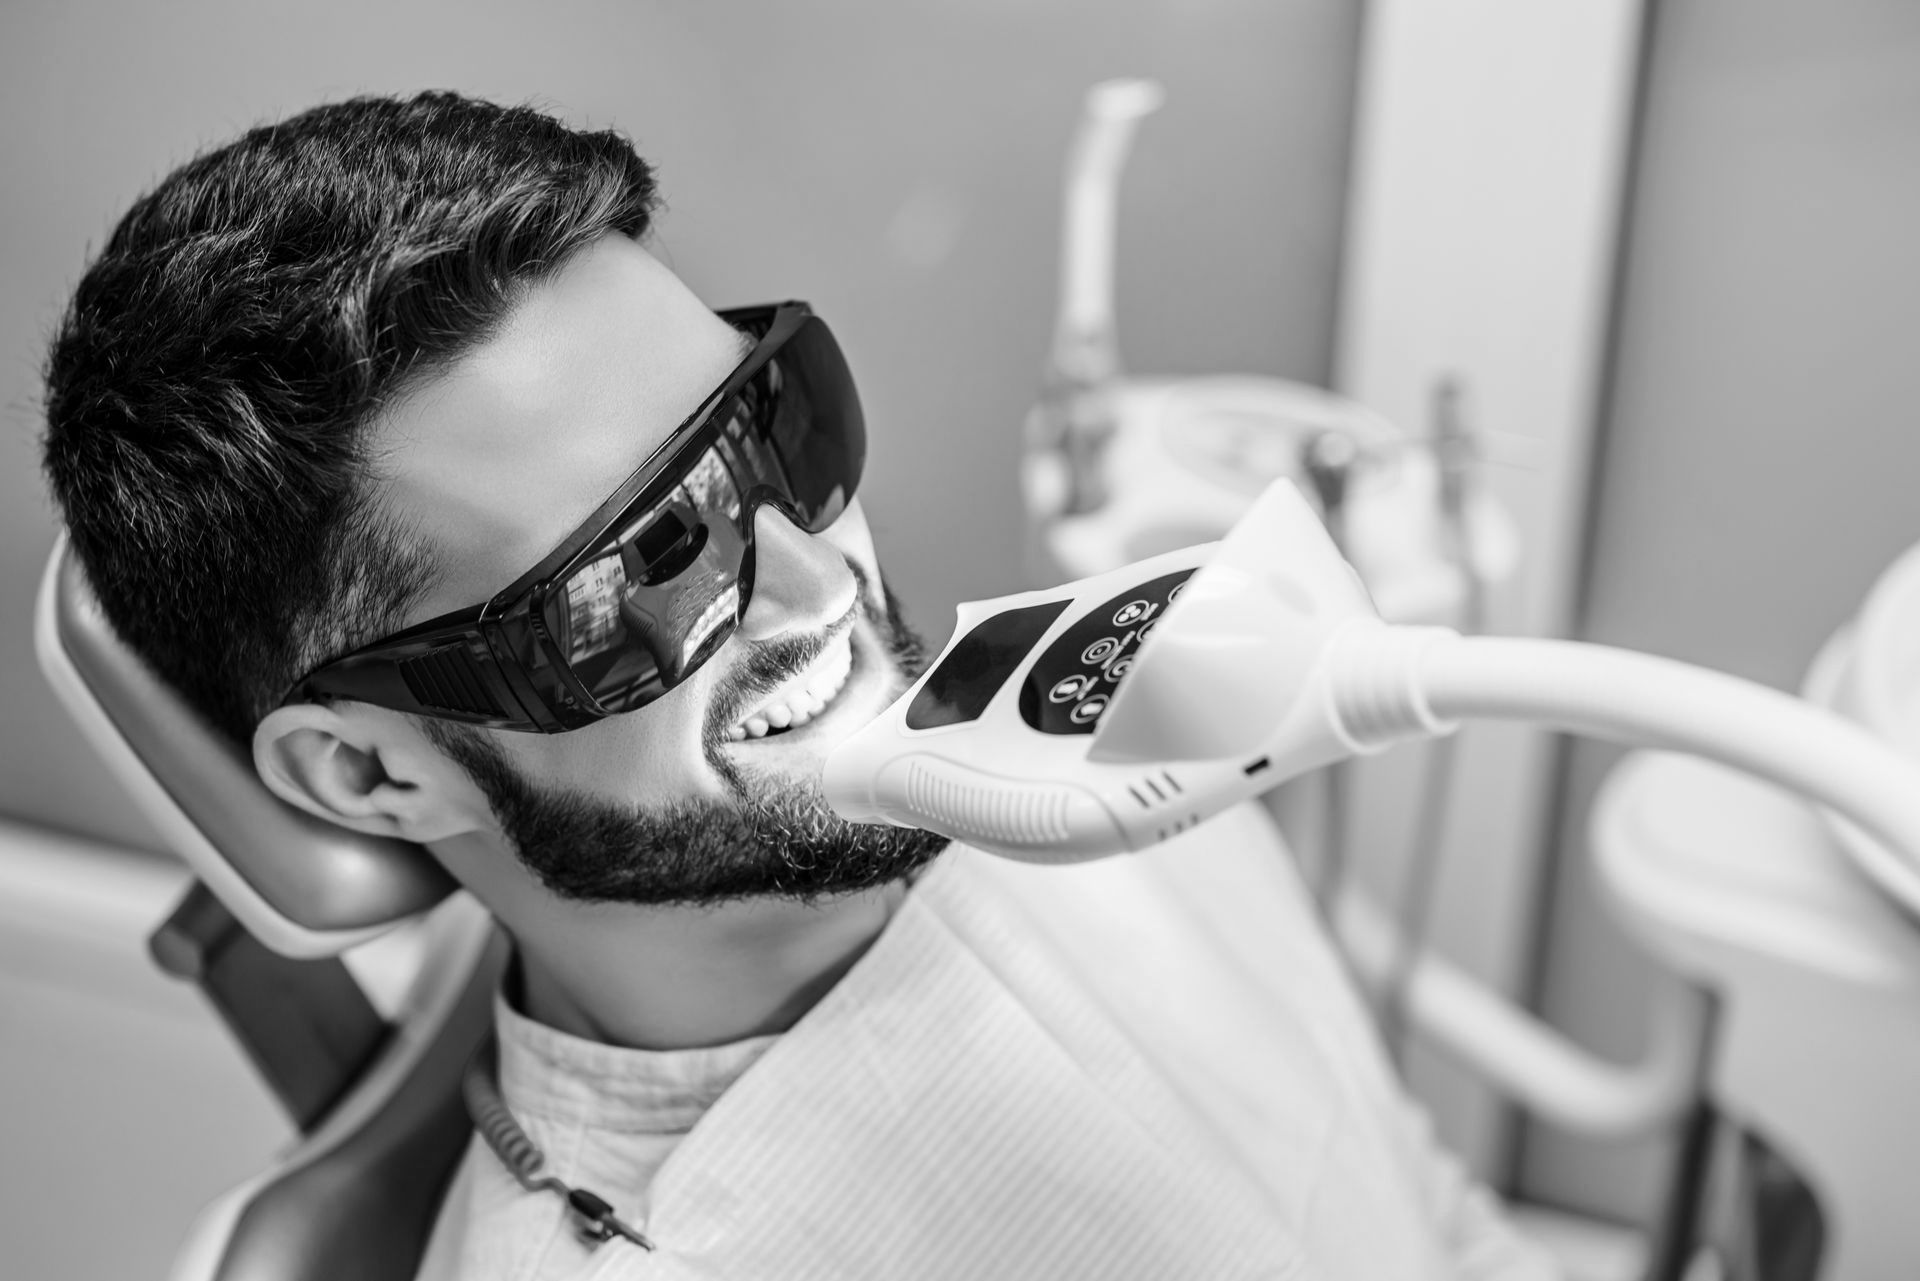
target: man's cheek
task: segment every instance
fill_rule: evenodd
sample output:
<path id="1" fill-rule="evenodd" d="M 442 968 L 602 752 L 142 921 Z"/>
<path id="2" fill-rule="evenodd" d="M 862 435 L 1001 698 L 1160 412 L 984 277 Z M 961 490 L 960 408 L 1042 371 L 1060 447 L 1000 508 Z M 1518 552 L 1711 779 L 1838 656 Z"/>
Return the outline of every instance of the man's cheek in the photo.
<path id="1" fill-rule="evenodd" d="M 850 563 L 858 566 L 862 572 L 870 577 L 878 574 L 878 558 L 871 531 L 860 501 L 857 497 L 850 501 L 839 519 L 820 535 L 837 548 Z"/>

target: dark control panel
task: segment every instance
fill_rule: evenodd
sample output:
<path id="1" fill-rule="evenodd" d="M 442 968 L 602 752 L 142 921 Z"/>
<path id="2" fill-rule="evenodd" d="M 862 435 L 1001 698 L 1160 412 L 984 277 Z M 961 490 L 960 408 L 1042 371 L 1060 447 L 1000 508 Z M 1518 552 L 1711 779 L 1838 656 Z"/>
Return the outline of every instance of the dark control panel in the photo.
<path id="1" fill-rule="evenodd" d="M 904 722 L 909 729 L 923 730 L 978 720 L 993 697 L 1070 601 L 1063 599 L 1004 611 L 979 624 L 949 650 L 910 702 Z"/>
<path id="2" fill-rule="evenodd" d="M 1095 730 L 1118 685 L 1132 665 L 1134 653 L 1194 572 L 1191 568 L 1169 573 L 1116 595 L 1065 630 L 1035 662 L 1019 695 L 1020 715 L 1030 727 L 1047 734 L 1090 734 Z"/>

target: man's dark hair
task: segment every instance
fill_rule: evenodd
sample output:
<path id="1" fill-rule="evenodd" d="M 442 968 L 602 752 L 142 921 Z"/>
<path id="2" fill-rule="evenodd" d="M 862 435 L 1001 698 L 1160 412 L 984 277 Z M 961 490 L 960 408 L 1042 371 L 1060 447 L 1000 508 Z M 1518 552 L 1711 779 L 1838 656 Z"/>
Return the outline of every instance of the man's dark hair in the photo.
<path id="1" fill-rule="evenodd" d="M 180 167 L 134 204 L 82 278 L 53 342 L 46 370 L 45 468 L 82 565 L 118 634 L 220 729 L 242 744 L 295 680 L 321 662 L 393 629 L 431 576 L 409 537 L 404 514 L 380 511 L 369 495 L 366 425 L 399 390 L 490 334 L 523 289 L 608 232 L 643 237 L 655 203 L 652 172 L 618 133 L 574 131 L 541 112 L 433 92 L 405 100 L 365 98 L 329 105 L 253 131 Z"/>

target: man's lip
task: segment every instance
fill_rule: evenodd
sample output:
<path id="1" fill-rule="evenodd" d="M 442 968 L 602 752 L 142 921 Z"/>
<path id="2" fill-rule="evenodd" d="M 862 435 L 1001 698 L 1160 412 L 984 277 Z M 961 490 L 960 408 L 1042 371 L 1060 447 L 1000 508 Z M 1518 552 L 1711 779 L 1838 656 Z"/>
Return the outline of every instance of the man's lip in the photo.
<path id="1" fill-rule="evenodd" d="M 852 633 L 848 631 L 839 634 L 794 675 L 775 687 L 775 691 L 758 698 L 746 712 L 732 722 L 727 731 L 728 741 L 748 741 L 800 732 L 833 710 L 852 677 L 855 664 L 855 649 Z M 793 713 L 812 705 L 813 696 L 831 688 L 817 711 L 803 713 L 798 721 L 783 725 L 768 713 L 776 707 Z M 767 725 L 759 735 L 746 728 L 755 721 L 763 721 Z M 734 738 L 736 730 L 745 736 L 742 740 Z"/>
<path id="2" fill-rule="evenodd" d="M 788 729 L 772 732 L 759 738 L 732 739 L 723 734 L 719 746 L 751 753 L 803 746 L 820 733 L 832 733 L 849 701 L 857 696 L 857 689 L 870 677 L 874 655 L 866 650 L 857 633 L 849 638 L 850 658 L 847 676 L 834 696 L 818 713 L 802 724 Z"/>
<path id="3" fill-rule="evenodd" d="M 861 614 L 863 600 L 858 595 L 850 609 L 821 633 L 818 647 L 810 657 L 776 680 L 752 691 L 727 700 L 729 705 L 723 717 L 714 717 L 710 722 L 713 737 L 727 742 L 730 729 L 741 724 L 775 692 L 784 687 L 845 637 L 851 642 L 851 634 Z"/>

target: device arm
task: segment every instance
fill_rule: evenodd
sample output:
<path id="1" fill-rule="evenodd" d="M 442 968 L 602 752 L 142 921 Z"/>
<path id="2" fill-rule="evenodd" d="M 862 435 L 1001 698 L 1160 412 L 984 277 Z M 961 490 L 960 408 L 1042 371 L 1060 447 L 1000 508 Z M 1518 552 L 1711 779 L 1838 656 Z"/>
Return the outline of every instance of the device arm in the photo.
<path id="1" fill-rule="evenodd" d="M 1910 860 L 1920 860 L 1920 770 L 1863 729 L 1793 697 L 1744 680 L 1662 658 L 1578 642 L 1520 638 L 1448 637 L 1420 646 L 1415 681 L 1430 713 L 1444 720 L 1491 719 L 1523 720 L 1631 746 L 1659 747 L 1699 755 L 1743 770 L 1834 810 Z"/>
<path id="2" fill-rule="evenodd" d="M 1672 660 L 1575 641 L 1462 636 L 1444 630 L 1365 626 L 1330 637 L 1326 670 L 1334 731 L 1365 751 L 1471 719 L 1516 720 L 1632 746 L 1684 751 L 1732 766 L 1828 807 L 1894 850 L 1877 878 L 1897 888 L 1920 852 L 1920 770 L 1869 733 L 1832 713 L 1758 684 Z M 1405 998 L 1410 1019 L 1443 1049 L 1534 1110 L 1590 1133 L 1622 1136 L 1650 1131 L 1677 1118 L 1696 1086 L 1709 1033 L 1707 1000 L 1699 991 L 1670 992 L 1656 1009 L 1648 1055 L 1634 1068 L 1600 1062 L 1429 952 L 1411 966 Z M 1395 949 L 1391 928 L 1378 912 L 1345 900 L 1334 915 L 1337 932 L 1360 977 L 1371 985 L 1385 981 Z"/>

